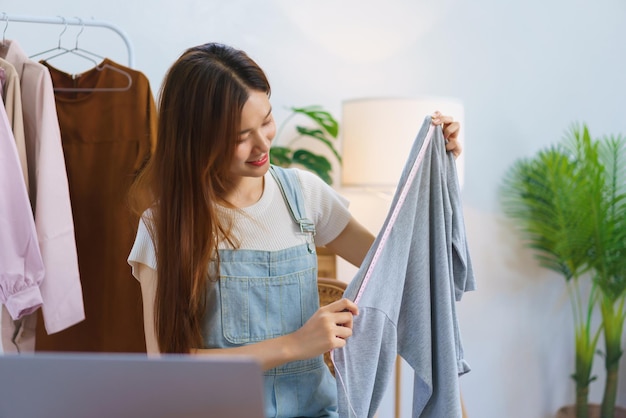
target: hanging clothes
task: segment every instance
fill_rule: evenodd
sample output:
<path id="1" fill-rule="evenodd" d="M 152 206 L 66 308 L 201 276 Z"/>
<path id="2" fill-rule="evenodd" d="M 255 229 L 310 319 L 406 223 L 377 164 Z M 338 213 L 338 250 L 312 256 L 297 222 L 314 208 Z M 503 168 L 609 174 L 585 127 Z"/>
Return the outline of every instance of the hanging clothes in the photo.
<path id="1" fill-rule="evenodd" d="M 86 320 L 74 327 L 52 336 L 38 331 L 37 350 L 53 351 L 128 352 L 145 352 L 141 294 L 139 285 L 133 278 L 126 259 L 133 243 L 139 219 L 130 212 L 127 203 L 128 190 L 137 173 L 154 150 L 156 138 L 156 109 L 147 77 L 142 73 L 123 66 L 106 58 L 99 66 L 76 76 L 64 72 L 43 61 L 51 75 L 55 89 L 55 97 L 72 203 L 80 272 L 84 296 Z M 116 87 L 129 85 L 127 75 L 131 77 L 131 86 L 127 91 Z M 102 91 L 114 86 L 116 91 Z M 83 91 L 64 91 L 75 88 Z"/>
<path id="2" fill-rule="evenodd" d="M 17 335 L 13 321 L 18 321 L 37 310 L 43 303 L 41 292 L 39 287 L 44 277 L 44 268 L 36 233 L 35 225 L 25 184 L 22 178 L 20 162 L 14 138 L 5 108 L 0 105 L 0 249 L 0 303 L 4 307 L 0 312 L 0 334 L 0 353 L 9 352 L 17 352 L 19 348 L 15 342 Z"/>
<path id="3" fill-rule="evenodd" d="M 52 334 L 72 326 L 84 319 L 83 297 L 79 275 L 74 229 L 65 164 L 50 74 L 44 66 L 29 59 L 17 42 L 5 39 L 4 48 L 0 49 L 3 58 L 15 67 L 20 81 L 22 108 L 28 176 L 28 189 L 41 253 L 45 269 L 45 276 L 40 287 L 43 299 L 42 312 L 46 332 Z M 38 315 L 33 314 L 24 318 L 15 332 L 19 334 L 18 342 L 21 352 L 34 351 Z"/>
<path id="4" fill-rule="evenodd" d="M 376 412 L 393 371 L 396 355 L 400 354 L 414 370 L 413 417 L 450 418 L 462 416 L 458 376 L 470 370 L 465 361 L 456 316 L 455 304 L 465 292 L 475 288 L 475 280 L 466 240 L 454 157 L 446 151 L 441 127 L 434 127 L 427 116 L 415 141 L 402 175 L 385 223 L 356 275 L 343 295 L 359 305 L 359 315 L 354 317 L 353 334 L 345 346 L 332 352 L 338 385 L 339 412 L 341 417 L 372 417 Z"/>
<path id="5" fill-rule="evenodd" d="M 0 68 L 0 97 L 1 95 L 4 101 L 4 86 L 6 79 L 6 73 L 4 69 L 1 65 Z"/>
<path id="6" fill-rule="evenodd" d="M 17 69 L 7 60 L 0 58 L 0 67 L 3 73 L 2 99 L 5 107 L 6 113 L 16 145 L 23 177 L 27 188 L 28 188 L 28 176 L 26 152 L 25 137 L 23 122 L 23 116 L 20 81 L 19 75 Z"/>

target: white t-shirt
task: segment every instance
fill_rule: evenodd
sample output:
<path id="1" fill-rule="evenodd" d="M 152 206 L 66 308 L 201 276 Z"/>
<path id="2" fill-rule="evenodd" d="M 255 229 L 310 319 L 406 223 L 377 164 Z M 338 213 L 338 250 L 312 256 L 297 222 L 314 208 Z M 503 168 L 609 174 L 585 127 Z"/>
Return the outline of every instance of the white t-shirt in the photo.
<path id="1" fill-rule="evenodd" d="M 240 249 L 275 251 L 307 243 L 307 236 L 301 233 L 299 227 L 292 218 L 286 203 L 273 176 L 268 172 L 265 176 L 265 185 L 263 194 L 257 203 L 242 209 L 230 209 L 219 206 L 219 212 L 225 216 L 232 216 L 234 220 L 232 232 Z M 296 169 L 305 201 L 306 217 L 314 222 L 316 230 L 315 241 L 316 246 L 322 246 L 334 240 L 346 226 L 351 216 L 348 210 L 348 201 L 313 173 L 304 170 Z M 135 242 L 128 259 L 135 276 L 137 263 L 142 263 L 156 270 L 156 258 L 152 240 L 144 222 L 145 214 L 140 221 Z M 230 248 L 227 243 L 221 243 L 219 248 Z"/>

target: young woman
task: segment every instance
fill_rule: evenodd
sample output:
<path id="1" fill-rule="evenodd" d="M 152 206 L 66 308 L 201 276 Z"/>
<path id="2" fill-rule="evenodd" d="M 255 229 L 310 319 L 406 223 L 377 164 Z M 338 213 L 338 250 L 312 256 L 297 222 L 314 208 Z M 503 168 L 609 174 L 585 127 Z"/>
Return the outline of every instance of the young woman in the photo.
<path id="1" fill-rule="evenodd" d="M 243 52 L 224 45 L 210 43 L 187 49 L 169 70 L 160 91 L 157 145 L 155 152 L 133 187 L 134 207 L 142 216 L 129 261 L 142 288 L 146 342 L 149 353 L 240 354 L 256 357 L 265 371 L 266 416 L 295 417 L 336 416 L 336 384 L 323 361 L 323 353 L 345 345 L 352 332 L 352 316 L 358 314 L 358 307 L 346 298 L 321 308 L 318 301 L 315 246 L 325 246 L 354 265 L 360 265 L 375 237 L 350 216 L 345 200 L 316 176 L 303 170 L 278 168 L 270 165 L 269 150 L 276 131 L 270 100 L 270 87 L 266 76 L 256 63 Z M 433 123 L 443 124 L 448 149 L 456 154 L 461 151 L 457 143 L 459 124 L 436 112 Z"/>

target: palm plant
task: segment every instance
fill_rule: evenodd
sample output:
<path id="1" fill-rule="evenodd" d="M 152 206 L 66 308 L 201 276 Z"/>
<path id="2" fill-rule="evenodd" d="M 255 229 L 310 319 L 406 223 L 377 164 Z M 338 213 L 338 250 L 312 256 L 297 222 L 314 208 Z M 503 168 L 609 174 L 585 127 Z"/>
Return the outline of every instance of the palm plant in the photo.
<path id="1" fill-rule="evenodd" d="M 626 315 L 625 309 L 626 295 L 626 143 L 623 137 L 610 137 L 594 143 L 586 139 L 575 141 L 579 148 L 577 152 L 587 157 L 589 175 L 596 177 L 595 183 L 601 186 L 591 191 L 595 194 L 590 196 L 591 217 L 590 222 L 594 226 L 588 263 L 592 270 L 594 281 L 600 290 L 600 298 L 599 302 L 603 328 L 605 347 L 604 357 L 606 374 L 605 388 L 601 408 L 601 417 L 614 417 L 618 383 L 618 372 L 619 362 L 623 352 L 621 345 L 624 322 Z"/>
<path id="2" fill-rule="evenodd" d="M 601 416 L 613 416 L 617 389 L 617 369 L 621 355 L 621 339 L 624 322 L 624 303 L 626 291 L 625 267 L 626 217 L 625 192 L 626 144 L 621 137 L 592 141 L 587 127 L 583 125 L 582 129 L 574 125 L 563 142 L 538 152 L 535 157 L 517 160 L 506 174 L 500 192 L 504 213 L 515 221 L 526 242 L 542 266 L 557 272 L 565 278 L 573 311 L 575 331 L 575 371 L 573 376 L 576 386 L 576 413 L 578 418 L 589 417 L 588 401 L 589 385 L 595 378 L 590 375 L 599 336 L 604 330 L 607 378 Z M 592 322 L 594 308 L 599 302 L 603 319 L 601 325 L 594 328 Z M 585 298 L 582 289 L 589 277 L 591 289 Z"/>
<path id="3" fill-rule="evenodd" d="M 305 148 L 292 148 L 296 141 L 306 138 L 321 142 L 333 153 L 339 164 L 341 164 L 341 156 L 332 143 L 337 139 L 339 130 L 339 123 L 330 113 L 319 106 L 308 106 L 306 107 L 290 107 L 291 113 L 280 126 L 277 133 L 275 143 L 270 150 L 270 154 L 272 163 L 285 167 L 297 164 L 317 174 L 328 184 L 332 184 L 332 165 L 325 156 L 313 152 Z M 285 135 L 284 131 L 291 119 L 297 116 L 304 116 L 308 122 L 312 122 L 314 127 L 295 125 L 295 133 L 291 135 L 286 145 L 277 145 Z"/>

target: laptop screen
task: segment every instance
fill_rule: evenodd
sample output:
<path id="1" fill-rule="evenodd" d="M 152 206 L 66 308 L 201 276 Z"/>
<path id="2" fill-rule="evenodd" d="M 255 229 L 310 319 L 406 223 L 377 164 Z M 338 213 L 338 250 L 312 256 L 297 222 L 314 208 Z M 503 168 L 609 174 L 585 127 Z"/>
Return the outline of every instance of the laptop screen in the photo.
<path id="1" fill-rule="evenodd" d="M 261 367 L 250 358 L 238 356 L 199 356 L 167 355 L 155 358 L 140 354 L 35 353 L 23 355 L 0 355 L 0 417 L 5 418 L 172 418 L 220 417 L 237 418 L 260 418 L 264 417 L 263 400 L 263 381 Z"/>

